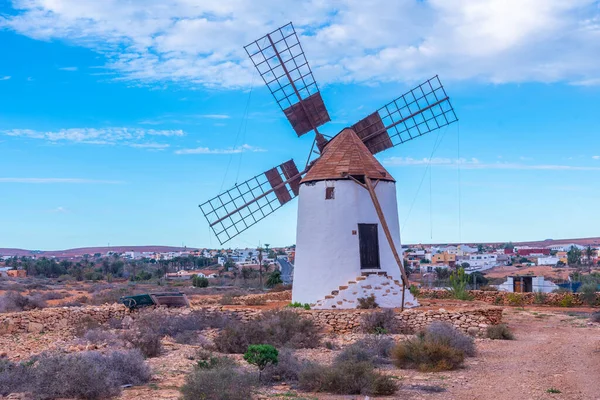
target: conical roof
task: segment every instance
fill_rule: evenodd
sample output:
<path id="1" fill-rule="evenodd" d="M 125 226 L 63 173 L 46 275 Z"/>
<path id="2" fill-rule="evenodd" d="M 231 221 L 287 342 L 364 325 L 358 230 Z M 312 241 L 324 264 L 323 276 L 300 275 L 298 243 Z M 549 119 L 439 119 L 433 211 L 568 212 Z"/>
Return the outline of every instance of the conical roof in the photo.
<path id="1" fill-rule="evenodd" d="M 366 146 L 353 130 L 349 128 L 345 128 L 326 145 L 321 156 L 314 164 L 301 181 L 301 183 L 315 181 L 349 179 L 348 175 L 359 176 L 367 176 L 372 179 L 394 181 L 394 179 L 370 152 Z"/>

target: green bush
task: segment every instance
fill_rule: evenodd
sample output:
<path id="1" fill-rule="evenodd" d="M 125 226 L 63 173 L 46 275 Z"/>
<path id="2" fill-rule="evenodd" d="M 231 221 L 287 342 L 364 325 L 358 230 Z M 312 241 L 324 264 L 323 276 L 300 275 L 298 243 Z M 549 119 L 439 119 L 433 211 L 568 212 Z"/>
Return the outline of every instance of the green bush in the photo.
<path id="1" fill-rule="evenodd" d="M 488 326 L 486 332 L 486 336 L 491 339 L 498 340 L 514 340 L 515 338 L 513 334 L 506 324 L 499 324 L 497 325 L 492 325 Z"/>
<path id="2" fill-rule="evenodd" d="M 453 298 L 460 300 L 472 300 L 472 296 L 470 294 L 467 289 L 469 280 L 469 276 L 465 273 L 464 268 L 461 267 L 450 275 L 450 287 L 449 291 L 451 292 Z"/>
<path id="3" fill-rule="evenodd" d="M 574 305 L 575 301 L 574 296 L 570 293 L 565 293 L 563 297 L 559 302 L 559 306 L 562 307 L 571 307 Z"/>
<path id="4" fill-rule="evenodd" d="M 283 282 L 281 278 L 281 272 L 278 270 L 276 270 L 269 274 L 266 283 L 267 288 L 272 288 L 276 286 L 276 285 L 283 284 Z"/>
<path id="5" fill-rule="evenodd" d="M 278 352 L 276 348 L 271 345 L 266 344 L 248 345 L 248 349 L 244 355 L 244 360 L 253 365 L 257 366 L 259 370 L 259 381 L 261 380 L 261 376 L 262 372 L 267 365 L 272 364 L 278 364 Z"/>
<path id="6" fill-rule="evenodd" d="M 586 304 L 590 306 L 594 306 L 597 304 L 598 300 L 596 292 L 597 290 L 597 283 L 584 283 L 579 289 L 580 295 L 580 299 Z"/>
<path id="7" fill-rule="evenodd" d="M 306 303 L 303 304 L 299 302 L 292 302 L 288 304 L 287 307 L 294 308 L 303 308 L 307 310 L 310 310 L 310 304 Z"/>
<path id="8" fill-rule="evenodd" d="M 521 308 L 524 304 L 524 299 L 521 293 L 508 293 L 507 298 L 509 305 L 514 306 L 521 306 Z"/>
<path id="9" fill-rule="evenodd" d="M 411 285 L 409 289 L 409 291 L 415 298 L 419 296 L 420 294 L 420 290 L 417 286 L 413 285 Z"/>
<path id="10" fill-rule="evenodd" d="M 358 298 L 358 304 L 357 308 L 360 309 L 374 309 L 379 307 L 378 303 L 376 301 L 374 294 L 371 294 L 371 295 L 365 298 Z"/>
<path id="11" fill-rule="evenodd" d="M 205 288 L 209 286 L 209 281 L 206 277 L 194 275 L 192 277 L 192 286 L 200 288 Z"/>

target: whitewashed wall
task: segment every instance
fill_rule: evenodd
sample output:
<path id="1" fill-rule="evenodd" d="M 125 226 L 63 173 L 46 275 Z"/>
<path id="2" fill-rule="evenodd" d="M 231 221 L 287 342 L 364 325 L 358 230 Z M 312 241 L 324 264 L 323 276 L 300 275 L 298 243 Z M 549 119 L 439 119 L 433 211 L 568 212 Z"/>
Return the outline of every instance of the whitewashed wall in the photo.
<path id="1" fill-rule="evenodd" d="M 353 236 L 352 231 L 358 231 L 358 223 L 375 223 L 379 225 L 378 237 L 379 241 L 381 269 L 387 272 L 393 279 L 400 280 L 400 272 L 392 253 L 367 190 L 350 180 L 320 181 L 313 184 L 301 184 L 299 198 L 295 267 L 294 271 L 293 300 L 303 303 L 314 303 L 355 278 L 361 276 L 358 233 Z M 400 251 L 400 239 L 395 182 L 380 181 L 375 189 L 396 246 Z M 335 200 L 325 200 L 325 191 L 327 186 L 335 186 Z"/>

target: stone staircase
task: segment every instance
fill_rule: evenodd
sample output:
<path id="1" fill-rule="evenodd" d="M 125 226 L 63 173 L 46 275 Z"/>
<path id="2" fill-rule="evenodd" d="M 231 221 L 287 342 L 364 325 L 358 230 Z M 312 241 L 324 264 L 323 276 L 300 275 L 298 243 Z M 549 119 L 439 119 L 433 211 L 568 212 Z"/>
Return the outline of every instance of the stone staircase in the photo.
<path id="1" fill-rule="evenodd" d="M 322 299 L 311 305 L 312 309 L 348 309 L 357 308 L 359 298 L 365 298 L 374 295 L 376 303 L 382 308 L 399 308 L 402 304 L 402 283 L 387 275 L 386 271 L 380 271 L 376 272 L 365 272 L 360 276 L 344 285 L 340 286 Z M 415 307 L 419 305 L 416 300 L 408 290 L 405 291 L 405 308 Z"/>

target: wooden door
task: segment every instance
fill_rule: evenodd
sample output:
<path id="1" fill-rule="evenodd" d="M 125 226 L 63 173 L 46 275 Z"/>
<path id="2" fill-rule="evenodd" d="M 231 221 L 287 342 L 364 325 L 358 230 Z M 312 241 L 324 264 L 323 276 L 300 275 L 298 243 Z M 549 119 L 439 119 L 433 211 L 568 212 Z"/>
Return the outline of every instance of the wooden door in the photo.
<path id="1" fill-rule="evenodd" d="M 378 236 L 378 224 L 358 224 L 358 225 L 360 259 L 361 269 L 379 269 L 380 267 Z"/>
<path id="2" fill-rule="evenodd" d="M 514 282 L 514 290 L 512 290 L 516 293 L 520 293 L 523 292 L 523 287 L 522 283 L 520 279 L 519 280 L 515 279 Z"/>

